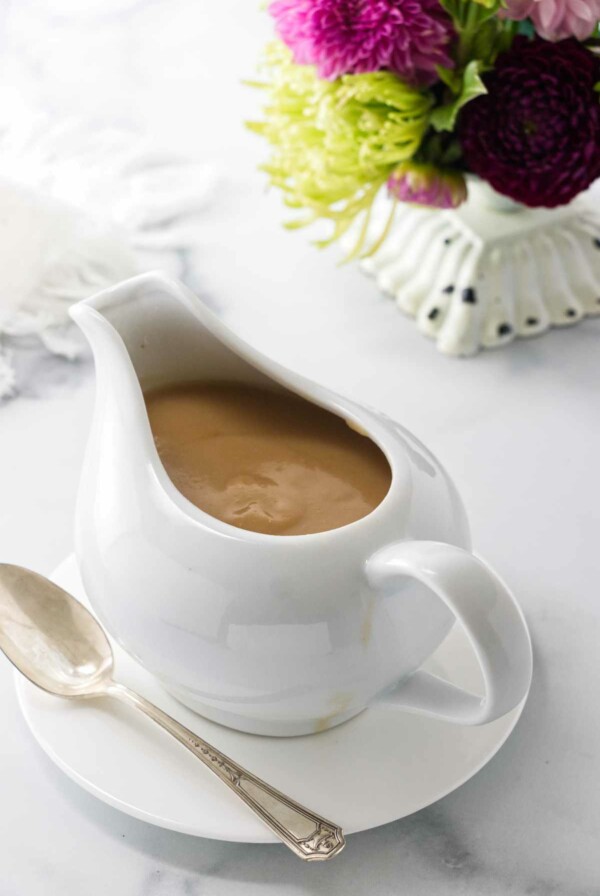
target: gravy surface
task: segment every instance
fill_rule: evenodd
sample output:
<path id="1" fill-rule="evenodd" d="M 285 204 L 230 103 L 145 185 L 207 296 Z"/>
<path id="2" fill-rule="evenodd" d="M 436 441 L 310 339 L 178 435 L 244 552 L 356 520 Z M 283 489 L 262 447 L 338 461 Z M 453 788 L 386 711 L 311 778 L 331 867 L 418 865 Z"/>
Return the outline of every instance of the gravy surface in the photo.
<path id="1" fill-rule="evenodd" d="M 384 454 L 370 439 L 351 429 L 342 419 L 294 395 L 225 382 L 183 382 L 146 393 L 145 397 L 150 423 L 161 460 L 173 483 L 190 501 L 209 514 L 236 527 L 272 535 L 308 534 L 341 527 L 368 514 L 383 500 L 390 486 L 391 472 Z"/>

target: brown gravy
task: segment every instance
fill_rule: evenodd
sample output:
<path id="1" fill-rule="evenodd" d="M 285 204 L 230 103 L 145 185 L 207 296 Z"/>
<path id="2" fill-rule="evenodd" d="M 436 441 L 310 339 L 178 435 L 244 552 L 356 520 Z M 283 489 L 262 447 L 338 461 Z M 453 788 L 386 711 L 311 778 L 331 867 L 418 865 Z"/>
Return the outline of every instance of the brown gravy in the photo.
<path id="1" fill-rule="evenodd" d="M 391 482 L 391 471 L 383 452 L 368 438 L 351 429 L 344 420 L 296 396 L 228 382 L 185 382 L 148 392 L 145 397 L 150 423 L 161 460 L 174 485 L 192 502 L 210 515 L 239 528 L 275 535 L 294 535 L 314 533 L 344 526 L 370 513 L 384 499 Z"/>

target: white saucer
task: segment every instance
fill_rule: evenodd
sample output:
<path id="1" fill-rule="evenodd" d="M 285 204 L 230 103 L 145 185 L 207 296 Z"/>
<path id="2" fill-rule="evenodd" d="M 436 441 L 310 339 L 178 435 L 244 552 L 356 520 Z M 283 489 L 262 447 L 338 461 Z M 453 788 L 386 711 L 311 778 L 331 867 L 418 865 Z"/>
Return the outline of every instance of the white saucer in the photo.
<path id="1" fill-rule="evenodd" d="M 466 782 L 494 756 L 514 728 L 525 702 L 501 719 L 480 728 L 462 727 L 391 709 L 369 709 L 351 721 L 321 734 L 292 738 L 268 738 L 236 732 L 210 722 L 184 707 L 163 691 L 154 678 L 113 643 L 117 678 L 155 703 L 244 766 L 299 801 L 341 825 L 346 833 L 357 832 L 399 819 L 433 803 Z M 222 840 L 264 843 L 276 840 L 268 829 L 215 777 L 190 754 L 140 714 L 111 700 L 69 701 L 43 693 L 16 672 L 18 699 L 29 727 L 44 750 L 62 770 L 85 789 L 112 806 L 139 819 L 183 833 Z M 480 686 L 479 669 L 464 636 L 457 625 L 426 668 L 476 692 Z M 87 604 L 73 555 L 52 574 L 56 582 Z"/>

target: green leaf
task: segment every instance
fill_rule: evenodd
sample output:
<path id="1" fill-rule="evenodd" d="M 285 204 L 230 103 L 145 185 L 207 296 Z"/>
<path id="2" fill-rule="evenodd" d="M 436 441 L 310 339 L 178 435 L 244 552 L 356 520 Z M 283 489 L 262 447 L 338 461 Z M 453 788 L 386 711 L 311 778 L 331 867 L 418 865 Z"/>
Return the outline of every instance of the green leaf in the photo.
<path id="1" fill-rule="evenodd" d="M 481 24 L 476 33 L 472 38 L 471 51 L 476 60 L 491 60 L 495 55 L 494 51 L 498 35 L 497 20 L 489 20 Z"/>
<path id="2" fill-rule="evenodd" d="M 461 89 L 462 81 L 460 74 L 455 69 L 451 69 L 440 66 L 436 66 L 436 71 L 439 78 L 453 93 L 459 93 Z"/>
<path id="3" fill-rule="evenodd" d="M 472 60 L 465 68 L 460 91 L 457 97 L 447 104 L 436 108 L 431 114 L 431 125 L 438 131 L 450 131 L 454 129 L 459 111 L 469 102 L 478 96 L 486 94 L 487 90 L 481 78 L 482 63 L 478 60 Z"/>
<path id="4" fill-rule="evenodd" d="M 532 39 L 535 37 L 535 28 L 532 22 L 528 19 L 525 19 L 518 22 L 518 33 Z"/>
<path id="5" fill-rule="evenodd" d="M 450 16 L 455 16 L 457 12 L 458 5 L 456 0 L 439 0 L 440 4 Z"/>
<path id="6" fill-rule="evenodd" d="M 498 0 L 479 0 L 475 0 L 480 7 L 484 7 L 484 9 L 479 9 L 476 21 L 476 27 L 487 21 L 492 17 L 496 16 L 503 3 Z"/>
<path id="7" fill-rule="evenodd" d="M 462 153 L 462 149 L 460 144 L 457 139 L 453 138 L 451 142 L 444 151 L 441 157 L 441 162 L 445 167 L 449 168 L 456 164 L 461 159 Z"/>

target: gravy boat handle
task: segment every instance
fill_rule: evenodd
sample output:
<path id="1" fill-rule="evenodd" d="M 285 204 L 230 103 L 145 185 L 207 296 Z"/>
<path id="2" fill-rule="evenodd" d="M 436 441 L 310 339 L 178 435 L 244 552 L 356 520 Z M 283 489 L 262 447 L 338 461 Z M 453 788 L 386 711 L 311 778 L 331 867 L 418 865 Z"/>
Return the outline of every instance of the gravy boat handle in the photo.
<path id="1" fill-rule="evenodd" d="M 481 725 L 500 717 L 518 705 L 528 693 L 532 671 L 532 651 L 530 638 L 524 617 L 512 594 L 492 569 L 468 551 L 452 545 L 429 541 L 411 541 L 392 544 L 376 552 L 367 562 L 367 576 L 374 587 L 388 586 L 406 576 L 415 578 L 431 589 L 449 608 L 463 627 L 479 661 L 485 685 L 485 696 L 478 696 L 423 670 L 418 670 L 391 690 L 376 697 L 375 703 L 417 712 L 465 725 Z"/>

